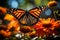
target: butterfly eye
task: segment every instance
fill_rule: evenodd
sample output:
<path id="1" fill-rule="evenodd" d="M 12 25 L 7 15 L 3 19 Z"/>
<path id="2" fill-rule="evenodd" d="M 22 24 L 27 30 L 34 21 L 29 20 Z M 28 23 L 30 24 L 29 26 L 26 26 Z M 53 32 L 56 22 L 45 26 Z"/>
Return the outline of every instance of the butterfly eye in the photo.
<path id="1" fill-rule="evenodd" d="M 28 12 L 35 17 L 38 18 L 39 18 L 40 14 L 41 14 L 41 10 L 39 8 L 35 8 L 31 10 Z"/>

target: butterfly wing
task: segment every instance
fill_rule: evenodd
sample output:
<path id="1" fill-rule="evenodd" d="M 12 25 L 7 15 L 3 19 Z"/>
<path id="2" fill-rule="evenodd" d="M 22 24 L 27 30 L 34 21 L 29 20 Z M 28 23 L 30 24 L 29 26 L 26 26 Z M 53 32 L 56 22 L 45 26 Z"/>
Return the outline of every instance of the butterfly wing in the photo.
<path id="1" fill-rule="evenodd" d="M 10 14 L 14 16 L 19 20 L 21 19 L 21 18 L 25 13 L 25 11 L 21 9 L 10 9 Z"/>
<path id="2" fill-rule="evenodd" d="M 28 19 L 29 19 L 28 24 L 33 25 L 37 23 L 38 21 L 39 20 L 34 17 L 30 15 L 29 14 Z"/>
<path id="3" fill-rule="evenodd" d="M 27 23 L 28 17 L 27 19 L 26 13 L 20 20 L 20 24 L 25 25 L 29 25 Z"/>
<path id="4" fill-rule="evenodd" d="M 29 12 L 30 14 L 36 18 L 40 18 L 39 17 L 41 13 L 41 9 L 36 7 L 36 8 L 31 9 Z"/>
<path id="5" fill-rule="evenodd" d="M 38 21 L 37 17 L 38 19 L 41 13 L 41 10 L 38 8 L 34 8 L 32 9 L 28 12 L 26 13 L 24 10 L 20 9 L 11 9 L 11 11 L 10 11 L 13 16 L 15 16 L 15 18 L 17 18 L 19 20 L 20 24 L 28 25 L 32 25 L 36 23 Z"/>

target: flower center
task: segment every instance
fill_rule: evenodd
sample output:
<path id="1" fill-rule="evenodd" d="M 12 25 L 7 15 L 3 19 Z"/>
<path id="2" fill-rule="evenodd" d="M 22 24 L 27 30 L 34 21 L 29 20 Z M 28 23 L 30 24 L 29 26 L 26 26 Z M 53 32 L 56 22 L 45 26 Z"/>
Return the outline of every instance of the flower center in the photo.
<path id="1" fill-rule="evenodd" d="M 50 23 L 48 24 L 43 24 L 43 27 L 48 28 L 52 26 Z"/>

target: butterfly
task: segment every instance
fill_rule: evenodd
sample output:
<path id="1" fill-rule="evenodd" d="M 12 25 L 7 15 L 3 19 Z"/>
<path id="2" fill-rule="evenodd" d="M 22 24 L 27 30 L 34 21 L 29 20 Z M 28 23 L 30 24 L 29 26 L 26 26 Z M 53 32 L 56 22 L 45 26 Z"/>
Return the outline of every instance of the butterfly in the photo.
<path id="1" fill-rule="evenodd" d="M 11 15 L 12 15 L 16 18 L 17 18 L 20 23 L 20 24 L 25 25 L 35 25 L 33 24 L 37 23 L 41 13 L 41 9 L 37 7 L 34 8 L 28 11 L 26 11 L 22 9 L 11 9 L 9 10 Z"/>

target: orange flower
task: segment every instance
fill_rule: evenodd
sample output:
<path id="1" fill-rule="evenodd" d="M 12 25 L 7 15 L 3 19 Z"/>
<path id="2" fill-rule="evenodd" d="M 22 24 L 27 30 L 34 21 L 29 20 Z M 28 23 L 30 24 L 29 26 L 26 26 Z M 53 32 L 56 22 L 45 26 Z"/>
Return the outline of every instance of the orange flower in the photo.
<path id="1" fill-rule="evenodd" d="M 20 29 L 21 32 L 23 33 L 27 33 L 32 31 L 31 27 L 29 26 L 22 26 Z"/>
<path id="2" fill-rule="evenodd" d="M 48 19 L 41 18 L 39 22 L 35 25 L 33 27 L 35 28 L 38 35 L 39 37 L 39 35 L 42 36 L 46 35 L 47 36 L 54 33 L 56 34 L 55 29 L 56 28 L 60 27 L 59 26 L 59 24 L 56 20 L 55 22 L 55 19 L 48 18 Z"/>
<path id="3" fill-rule="evenodd" d="M 6 14 L 4 18 L 4 20 L 13 21 L 11 20 L 16 20 L 16 18 L 13 18 L 15 17 L 9 14 Z"/>
<path id="4" fill-rule="evenodd" d="M 55 7 L 57 4 L 57 2 L 55 1 L 51 1 L 48 3 L 48 7 Z"/>
<path id="5" fill-rule="evenodd" d="M 0 6 L 0 10 L 4 15 L 7 11 L 6 12 L 7 8 L 1 7 Z"/>
<path id="6" fill-rule="evenodd" d="M 30 38 L 36 37 L 36 31 L 33 31 L 29 33 L 28 32 L 28 36 L 32 37 Z"/>
<path id="7" fill-rule="evenodd" d="M 5 37 L 10 37 L 11 36 L 11 32 L 9 31 L 0 30 L 0 34 L 4 36 Z"/>
<path id="8" fill-rule="evenodd" d="M 11 22 L 7 24 L 7 29 L 8 31 L 12 29 L 13 27 L 13 30 L 11 30 L 15 33 L 17 33 L 20 29 L 20 25 L 17 20 L 17 19 L 12 16 L 13 15 L 7 14 L 6 14 L 4 18 L 4 20 L 7 20 Z M 9 16 L 9 17 L 8 18 L 8 16 Z"/>
<path id="9" fill-rule="evenodd" d="M 0 33 L 5 37 L 6 36 L 7 37 L 11 37 L 9 36 L 13 34 L 10 33 L 18 33 L 20 30 L 20 25 L 17 20 L 17 19 L 12 16 L 13 15 L 6 14 L 4 18 L 4 20 L 6 20 L 11 21 L 6 25 L 3 24 L 0 30 Z"/>

